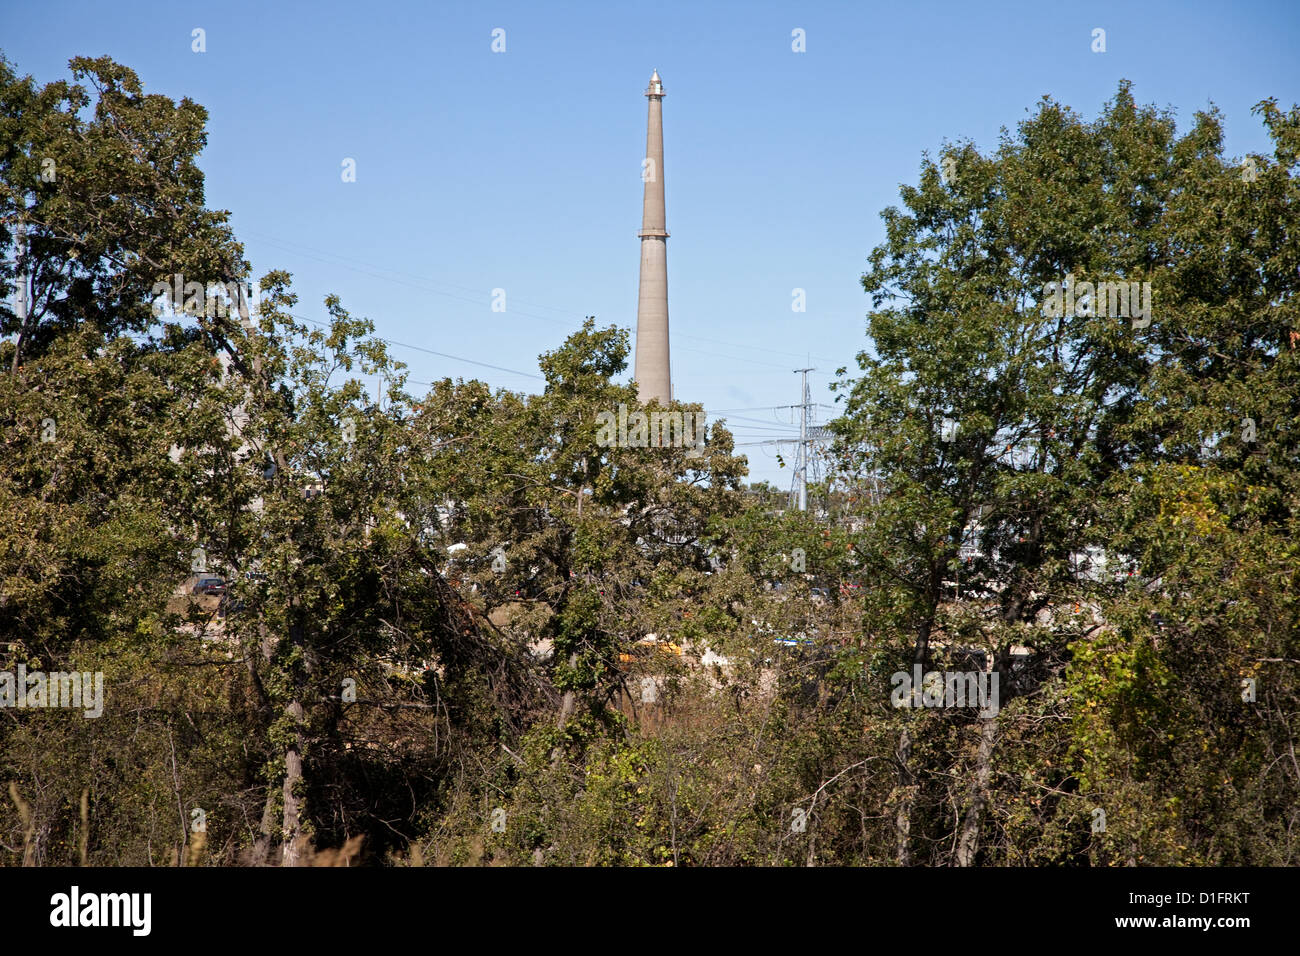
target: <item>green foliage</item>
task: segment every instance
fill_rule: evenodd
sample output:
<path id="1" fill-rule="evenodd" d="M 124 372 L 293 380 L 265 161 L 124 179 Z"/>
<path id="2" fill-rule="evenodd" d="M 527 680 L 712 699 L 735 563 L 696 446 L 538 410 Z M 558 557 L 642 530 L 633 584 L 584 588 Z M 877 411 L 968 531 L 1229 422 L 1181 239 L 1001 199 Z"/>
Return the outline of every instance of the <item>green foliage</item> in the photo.
<path id="1" fill-rule="evenodd" d="M 38 824 L 30 838 L 17 805 L 0 803 L 4 863 L 78 864 L 130 865 L 295 863 L 363 834 L 366 862 L 459 865 L 959 865 L 1294 864 L 1300 559 L 1297 188 L 1300 112 L 1257 107 L 1274 148 L 1252 183 L 1222 153 L 1222 118 L 1202 112 L 1181 136 L 1170 114 L 1136 104 L 1127 83 L 1091 123 L 1048 99 L 987 157 L 968 144 L 947 147 L 884 215 L 887 235 L 865 272 L 872 346 L 845 381 L 834 469 L 798 514 L 772 486 L 751 486 L 724 422 L 710 422 L 704 451 L 602 445 L 597 416 L 636 404 L 626 331 L 587 320 L 540 362 L 546 387 L 533 396 L 445 378 L 417 397 L 369 322 L 327 297 L 320 326 L 297 319 L 290 275 L 265 274 L 255 318 L 153 312 L 154 284 L 176 273 L 222 283 L 248 276 L 225 212 L 206 210 L 197 156 L 206 139 L 203 107 L 146 93 L 134 73 L 107 59 L 73 60 L 74 82 L 41 87 L 0 61 L 0 293 L 29 281 L 31 309 L 0 306 L 0 669 L 103 671 L 104 716 L 24 708 L 0 720 L 0 770 Z M 919 663 L 926 670 L 991 670 L 1000 679 L 1000 712 L 891 706 L 892 676 Z M 1065 278 L 1151 282 L 1153 321 L 1045 309 L 1044 284 Z M 228 582 L 225 601 L 192 593 L 197 554 Z M 1104 551 L 1106 569 L 1079 569 Z"/>

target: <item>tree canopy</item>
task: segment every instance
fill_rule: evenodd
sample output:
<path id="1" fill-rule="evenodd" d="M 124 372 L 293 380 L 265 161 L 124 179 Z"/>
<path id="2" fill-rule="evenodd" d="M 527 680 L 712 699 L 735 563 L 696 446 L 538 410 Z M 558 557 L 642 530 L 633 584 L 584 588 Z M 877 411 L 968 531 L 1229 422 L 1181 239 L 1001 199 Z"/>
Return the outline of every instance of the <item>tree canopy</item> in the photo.
<path id="1" fill-rule="evenodd" d="M 703 446 L 604 440 L 600 416 L 639 406 L 627 375 L 628 332 L 587 317 L 538 361 L 546 384 L 533 395 L 445 377 L 417 396 L 381 336 L 333 295 L 301 319 L 290 275 L 273 269 L 255 280 L 223 212 L 206 208 L 198 156 L 207 138 L 204 108 L 146 92 L 135 72 L 108 59 L 76 58 L 71 81 L 40 85 L 0 59 L 0 637 L 5 673 L 103 673 L 103 716 L 54 707 L 6 708 L 0 720 L 0 861 L 30 865 L 300 865 L 340 854 L 378 865 L 1293 864 L 1300 775 L 1295 758 L 1300 576 L 1297 158 L 1300 110 L 1257 105 L 1272 154 L 1227 158 L 1219 113 L 1199 112 L 1181 134 L 1171 113 L 1138 105 L 1126 82 L 1093 122 L 1048 99 L 986 156 L 970 143 L 945 145 L 883 214 L 886 236 L 865 269 L 869 345 L 842 374 L 830 474 L 801 513 L 748 476 L 724 420 L 708 420 Z M 898 707 L 890 680 L 913 669 L 997 675 L 998 708 Z M 649 411 L 706 415 L 698 403 Z"/>

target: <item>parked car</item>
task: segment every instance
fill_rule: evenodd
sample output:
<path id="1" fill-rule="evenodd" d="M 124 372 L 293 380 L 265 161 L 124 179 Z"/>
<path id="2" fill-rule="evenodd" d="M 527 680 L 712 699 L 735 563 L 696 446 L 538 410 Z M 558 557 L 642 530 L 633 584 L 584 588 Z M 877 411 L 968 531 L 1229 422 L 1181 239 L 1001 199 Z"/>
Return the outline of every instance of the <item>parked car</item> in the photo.
<path id="1" fill-rule="evenodd" d="M 221 575 L 200 574 L 192 588 L 192 593 L 203 595 L 220 596 L 226 594 L 226 581 Z"/>

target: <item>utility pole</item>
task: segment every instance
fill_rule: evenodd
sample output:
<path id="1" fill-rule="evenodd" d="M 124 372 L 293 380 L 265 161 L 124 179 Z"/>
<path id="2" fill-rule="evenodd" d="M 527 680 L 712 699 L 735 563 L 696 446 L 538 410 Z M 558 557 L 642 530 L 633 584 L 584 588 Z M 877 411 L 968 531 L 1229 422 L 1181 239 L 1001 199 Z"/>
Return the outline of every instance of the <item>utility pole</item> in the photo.
<path id="1" fill-rule="evenodd" d="M 802 391 L 800 407 L 800 431 L 798 461 L 795 478 L 798 484 L 798 509 L 805 513 L 807 509 L 807 485 L 808 445 L 810 440 L 808 436 L 808 414 L 810 406 L 807 378 L 807 372 L 816 371 L 813 367 L 793 370 L 802 375 Z"/>

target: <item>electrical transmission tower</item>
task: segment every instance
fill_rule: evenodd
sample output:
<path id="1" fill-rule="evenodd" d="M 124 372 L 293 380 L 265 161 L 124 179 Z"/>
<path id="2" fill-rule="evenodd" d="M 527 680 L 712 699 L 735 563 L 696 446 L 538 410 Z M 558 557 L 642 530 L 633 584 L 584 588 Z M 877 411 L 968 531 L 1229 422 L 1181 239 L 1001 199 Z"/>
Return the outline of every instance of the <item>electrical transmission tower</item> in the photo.
<path id="1" fill-rule="evenodd" d="M 801 403 L 783 406 L 774 406 L 774 409 L 800 409 L 800 433 L 798 438 L 781 438 L 752 443 L 764 445 L 778 445 L 792 443 L 797 445 L 796 464 L 792 478 L 789 507 L 807 511 L 807 495 L 808 471 L 814 461 L 809 452 L 814 443 L 830 440 L 835 436 L 826 428 L 812 423 L 812 411 L 818 403 L 811 401 L 807 375 L 816 368 L 805 368 L 792 370 L 801 376 Z"/>
<path id="2" fill-rule="evenodd" d="M 814 425 L 811 420 L 811 411 L 816 405 L 811 399 L 807 376 L 814 368 L 792 370 L 801 375 L 801 402 L 794 407 L 800 408 L 800 436 L 798 440 L 797 464 L 793 477 L 793 485 L 790 503 L 801 511 L 807 511 L 807 496 L 808 472 L 812 458 L 809 452 L 812 444 L 833 437 L 825 427 Z"/>
<path id="3" fill-rule="evenodd" d="M 801 403 L 797 406 L 800 410 L 800 437 L 798 441 L 797 463 L 793 477 L 796 490 L 792 494 L 795 500 L 792 504 L 797 504 L 798 510 L 807 511 L 807 482 L 809 431 L 809 418 L 810 398 L 806 374 L 815 368 L 794 369 L 795 373 L 801 374 Z"/>

